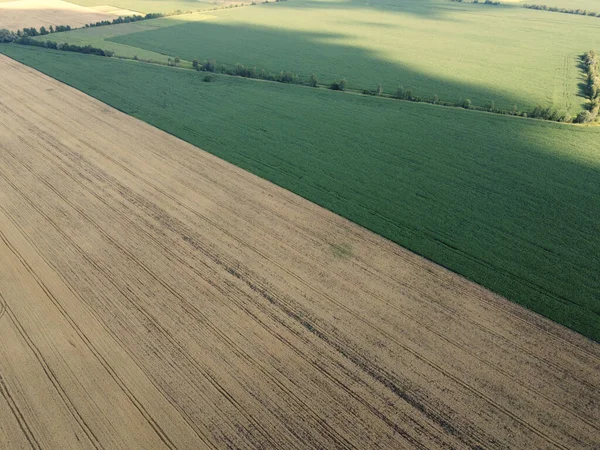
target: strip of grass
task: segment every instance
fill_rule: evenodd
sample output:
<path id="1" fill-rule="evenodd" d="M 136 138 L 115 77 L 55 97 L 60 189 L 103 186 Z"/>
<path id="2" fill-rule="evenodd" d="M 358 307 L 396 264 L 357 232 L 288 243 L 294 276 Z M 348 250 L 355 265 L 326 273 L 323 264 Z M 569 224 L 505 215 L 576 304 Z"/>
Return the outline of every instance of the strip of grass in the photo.
<path id="1" fill-rule="evenodd" d="M 3 45 L 0 51 L 76 88 L 321 205 L 593 339 L 600 342 L 600 207 L 600 129 L 536 121 L 301 87 L 215 75 L 212 83 L 203 82 L 204 73 L 14 45 Z"/>

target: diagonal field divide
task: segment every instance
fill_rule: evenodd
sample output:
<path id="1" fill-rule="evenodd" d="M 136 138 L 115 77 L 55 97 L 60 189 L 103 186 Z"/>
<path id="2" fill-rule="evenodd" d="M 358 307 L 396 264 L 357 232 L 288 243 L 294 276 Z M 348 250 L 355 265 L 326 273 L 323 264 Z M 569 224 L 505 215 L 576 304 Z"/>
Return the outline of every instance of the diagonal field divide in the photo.
<path id="1" fill-rule="evenodd" d="M 0 322 L 0 448 L 307 448 L 593 448 L 599 435 L 600 345 L 524 309 L 305 200 L 3 56 L 0 61 L 0 307 L 6 311 Z"/>

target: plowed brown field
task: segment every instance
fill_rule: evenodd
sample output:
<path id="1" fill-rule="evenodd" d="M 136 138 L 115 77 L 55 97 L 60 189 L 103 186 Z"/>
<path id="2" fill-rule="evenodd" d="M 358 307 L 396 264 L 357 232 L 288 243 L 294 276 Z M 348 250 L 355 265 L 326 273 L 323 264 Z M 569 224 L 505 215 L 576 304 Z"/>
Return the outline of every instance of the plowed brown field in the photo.
<path id="1" fill-rule="evenodd" d="M 600 435 L 600 346 L 493 294 L 321 208 L 18 63 L 0 55 L 0 237 L 0 448 L 234 448 L 564 448 L 593 448 Z"/>

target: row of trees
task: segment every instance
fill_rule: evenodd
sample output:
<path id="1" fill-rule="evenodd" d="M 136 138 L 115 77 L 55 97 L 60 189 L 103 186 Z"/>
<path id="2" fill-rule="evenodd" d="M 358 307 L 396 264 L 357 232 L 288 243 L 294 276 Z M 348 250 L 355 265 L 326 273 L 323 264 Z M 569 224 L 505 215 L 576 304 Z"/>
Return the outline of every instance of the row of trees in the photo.
<path id="1" fill-rule="evenodd" d="M 33 37 L 43 35 L 51 34 L 56 32 L 60 32 L 69 31 L 72 29 L 69 25 L 60 25 L 54 26 L 50 25 L 48 29 L 42 25 L 38 31 L 35 27 L 24 28 L 16 32 L 16 37 Z"/>
<path id="2" fill-rule="evenodd" d="M 81 46 L 65 43 L 58 43 L 51 41 L 47 41 L 35 40 L 28 36 L 25 36 L 12 41 L 18 44 L 25 45 L 48 48 L 58 50 L 101 56 L 112 57 L 114 52 L 90 46 L 92 45 Z"/>
<path id="3" fill-rule="evenodd" d="M 600 13 L 586 10 L 582 9 L 574 9 L 554 7 L 543 5 L 524 4 L 523 7 L 529 9 L 557 12 L 569 14 L 588 16 L 596 17 L 600 17 Z"/>
<path id="4" fill-rule="evenodd" d="M 7 29 L 0 29 L 0 43 L 10 43 L 16 40 L 17 38 L 16 34 L 13 32 Z"/>
<path id="5" fill-rule="evenodd" d="M 124 23 L 128 23 L 152 19 L 160 18 L 165 16 L 165 14 L 159 13 L 147 13 L 149 14 L 143 15 L 120 16 L 110 21 L 109 20 L 99 21 L 95 23 L 85 24 L 84 26 L 85 28 L 102 26 L 119 24 Z"/>
<path id="6" fill-rule="evenodd" d="M 466 0 L 452 0 L 450 1 L 461 3 L 470 3 L 477 4 L 494 5 L 496 6 L 501 4 L 500 1 L 486 0 L 481 2 L 478 0 L 474 0 L 470 1 Z"/>
<path id="7" fill-rule="evenodd" d="M 461 98 L 455 102 L 441 101 L 437 95 L 432 98 L 422 98 L 421 96 L 415 95 L 412 89 L 399 86 L 394 95 L 387 95 L 387 97 L 396 98 L 396 99 L 416 102 L 423 102 L 442 106 L 457 107 L 500 114 L 535 118 L 560 122 L 572 122 L 573 118 L 567 112 L 560 112 L 551 107 L 543 108 L 540 106 L 536 106 L 533 111 L 529 113 L 518 109 L 517 105 L 514 105 L 512 109 L 508 110 L 497 108 L 494 101 L 487 102 L 483 107 L 473 105 L 471 99 L 467 98 Z M 378 84 L 374 90 L 363 90 L 363 95 L 385 96 L 382 85 Z"/>
<path id="8" fill-rule="evenodd" d="M 600 87 L 599 64 L 598 54 L 595 50 L 591 50 L 581 57 L 587 74 L 586 87 L 586 95 L 590 102 L 588 106 L 589 110 L 583 112 L 579 114 L 576 121 L 580 123 L 586 123 L 594 121 L 598 116 L 600 108 Z"/>
<path id="9" fill-rule="evenodd" d="M 282 71 L 277 74 L 265 71 L 263 68 L 259 70 L 255 67 L 247 67 L 241 64 L 236 64 L 233 68 L 222 64 L 217 64 L 215 60 L 209 60 L 201 63 L 195 59 L 192 64 L 194 69 L 200 71 L 221 73 L 223 74 L 248 78 L 294 84 L 304 84 L 298 74 L 287 71 Z M 316 76 L 312 74 L 307 84 L 316 87 L 318 83 Z"/>
<path id="10" fill-rule="evenodd" d="M 12 39 L 8 41 L 6 30 L 3 30 L 5 40 L 0 42 L 11 42 L 22 37 L 30 37 L 41 36 L 59 32 L 71 31 L 73 28 L 68 25 L 59 25 L 55 26 L 51 25 L 47 29 L 44 25 L 38 29 L 34 27 L 27 27 L 14 33 L 11 32 Z M 144 16 L 140 15 L 127 16 L 123 17 L 119 16 L 111 21 L 106 20 L 84 25 L 85 28 L 133 22 L 158 18 L 163 17 L 165 14 L 157 13 L 149 13 Z"/>

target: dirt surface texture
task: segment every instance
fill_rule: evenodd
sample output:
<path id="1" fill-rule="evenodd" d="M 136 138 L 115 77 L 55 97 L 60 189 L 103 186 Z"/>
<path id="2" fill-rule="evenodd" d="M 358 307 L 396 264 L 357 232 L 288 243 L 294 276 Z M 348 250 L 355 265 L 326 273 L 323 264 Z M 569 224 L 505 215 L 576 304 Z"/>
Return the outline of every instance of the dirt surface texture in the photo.
<path id="1" fill-rule="evenodd" d="M 87 24 L 105 20 L 111 20 L 115 18 L 113 13 L 99 11 L 59 0 L 16 0 L 18 1 L 0 2 L 0 29 L 5 28 L 14 31 L 25 28 L 33 27 L 38 28 L 42 26 L 48 29 L 50 25 L 54 26 L 61 25 L 69 25 L 72 27 L 81 27 Z"/>
<path id="2" fill-rule="evenodd" d="M 196 449 L 201 448 L 382 448 L 591 449 L 600 443 L 600 345 L 528 311 L 309 202 L 14 61 L 0 55 L 0 255 L 0 448 Z"/>

